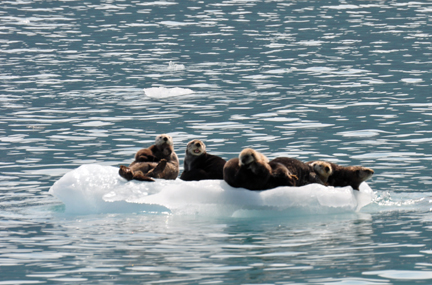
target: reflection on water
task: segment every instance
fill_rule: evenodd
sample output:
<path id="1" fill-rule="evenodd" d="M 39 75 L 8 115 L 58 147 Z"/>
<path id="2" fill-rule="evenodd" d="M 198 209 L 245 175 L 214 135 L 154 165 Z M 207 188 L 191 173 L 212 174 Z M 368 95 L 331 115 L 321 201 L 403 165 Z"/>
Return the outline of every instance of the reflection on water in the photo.
<path id="1" fill-rule="evenodd" d="M 146 281 L 215 282 L 233 283 L 240 278 L 247 283 L 301 282 L 318 283 L 393 283 L 415 276 L 420 283 L 430 280 L 429 202 L 430 168 L 430 126 L 432 110 L 430 91 L 431 41 L 430 6 L 428 2 L 387 1 L 383 2 L 299 1 L 103 1 L 96 3 L 77 1 L 11 1 L 2 2 L 0 38 L 0 210 L 2 223 L 0 263 L 12 270 L 0 273 L 1 280 L 56 282 L 90 283 L 94 280 L 128 283 L 138 276 Z M 250 222 L 178 221 L 175 217 L 132 215 L 82 217 L 62 217 L 60 212 L 41 210 L 37 207 L 58 204 L 46 191 L 62 174 L 83 164 L 92 163 L 115 166 L 129 163 L 136 150 L 153 142 L 155 135 L 170 132 L 181 162 L 187 142 L 195 137 L 204 140 L 209 151 L 227 159 L 236 156 L 243 147 L 254 147 L 271 158 L 282 155 L 306 160 L 326 159 L 343 164 L 364 165 L 375 169 L 375 175 L 368 183 L 381 196 L 370 209 L 371 217 L 366 219 L 354 217 L 333 221 L 280 221 L 281 227 L 274 221 Z M 194 91 L 180 96 L 168 97 L 163 92 L 146 95 L 144 89 L 160 87 Z M 114 232 L 106 237 L 100 232 Z"/>

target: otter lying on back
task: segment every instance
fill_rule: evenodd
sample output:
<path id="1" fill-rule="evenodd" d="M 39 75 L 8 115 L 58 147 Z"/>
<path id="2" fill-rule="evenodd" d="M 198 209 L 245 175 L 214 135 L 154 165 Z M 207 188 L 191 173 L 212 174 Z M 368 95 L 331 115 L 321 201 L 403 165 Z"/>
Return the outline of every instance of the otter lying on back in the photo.
<path id="1" fill-rule="evenodd" d="M 355 190 L 359 190 L 359 185 L 363 182 L 371 178 L 374 173 L 374 170 L 370 168 L 359 166 L 342 166 L 334 163 L 328 162 L 324 162 L 329 164 L 330 164 L 332 171 L 328 177 L 327 184 L 330 186 L 339 186 L 337 187 L 351 186 Z M 310 165 L 323 162 L 324 161 L 311 161 L 307 163 Z"/>
<path id="2" fill-rule="evenodd" d="M 286 167 L 279 163 L 270 163 L 267 157 L 260 153 L 250 148 L 243 149 L 237 158 L 230 159 L 225 165 L 223 171 L 223 178 L 230 186 L 239 188 L 239 187 L 251 190 L 265 190 L 281 186 L 291 186 L 295 184 L 296 177 L 290 173 Z"/>
<path id="3" fill-rule="evenodd" d="M 166 134 L 163 134 L 156 137 L 155 144 L 150 146 L 149 148 L 139 150 L 135 155 L 135 159 L 128 167 L 124 166 L 120 166 L 119 175 L 127 180 L 154 181 L 153 178 L 172 179 L 172 180 L 176 179 L 179 173 L 179 160 L 173 148 L 173 142 L 172 137 Z"/>
<path id="4" fill-rule="evenodd" d="M 201 141 L 196 139 L 191 141 L 187 144 L 185 157 L 184 162 L 184 170 L 179 178 L 187 181 L 194 180 L 217 179 L 223 179 L 223 168 L 226 162 L 223 158 L 207 153 L 205 144 Z"/>

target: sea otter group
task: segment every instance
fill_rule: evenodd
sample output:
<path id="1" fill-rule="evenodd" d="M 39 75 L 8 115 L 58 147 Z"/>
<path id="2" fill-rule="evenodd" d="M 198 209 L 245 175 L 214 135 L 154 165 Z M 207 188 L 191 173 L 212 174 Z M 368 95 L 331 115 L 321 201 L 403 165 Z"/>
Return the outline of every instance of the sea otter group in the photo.
<path id="1" fill-rule="evenodd" d="M 212 179 L 224 179 L 231 187 L 244 188 L 251 190 L 266 190 L 281 186 L 301 186 L 314 183 L 330 186 L 351 186 L 354 190 L 359 190 L 359 185 L 371 177 L 374 173 L 373 169 L 360 166 L 342 166 L 326 161 L 315 161 L 303 162 L 297 159 L 286 157 L 280 157 L 270 160 L 264 155 L 250 148 L 243 149 L 237 158 L 233 158 L 227 161 L 220 157 L 207 153 L 205 144 L 200 140 L 194 139 L 187 144 L 184 162 L 184 170 L 179 178 L 186 181 Z M 135 159 L 128 167 L 121 165 L 119 175 L 127 180 L 154 181 L 153 178 L 176 179 L 179 174 L 179 160 L 174 150 L 172 137 L 165 133 L 156 137 L 155 144 L 148 148 L 139 150 L 135 155 Z"/>

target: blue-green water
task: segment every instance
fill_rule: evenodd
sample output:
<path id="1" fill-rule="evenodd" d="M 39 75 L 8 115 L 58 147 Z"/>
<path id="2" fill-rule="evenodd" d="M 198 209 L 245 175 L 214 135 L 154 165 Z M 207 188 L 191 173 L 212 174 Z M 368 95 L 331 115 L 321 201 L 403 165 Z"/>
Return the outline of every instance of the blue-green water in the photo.
<path id="1" fill-rule="evenodd" d="M 428 2 L 395 1 L 82 1 L 1 1 L 0 14 L 0 284 L 140 284 L 144 283 L 203 284 L 427 284 L 432 283 L 431 142 L 432 5 Z M 363 165 L 375 169 L 375 174 L 368 184 L 375 192 L 375 201 L 357 213 L 304 215 L 265 218 L 205 217 L 186 215 L 147 214 L 139 211 L 85 215 L 67 215 L 62 203 L 47 191 L 66 172 L 88 163 L 117 166 L 130 163 L 137 150 L 152 143 L 160 132 L 173 135 L 176 150 L 182 164 L 186 142 L 197 137 L 205 142 L 210 153 L 232 159 L 244 147 L 255 148 L 270 157 L 291 156 L 304 160 L 325 159 L 345 165 Z M 168 96 L 164 91 L 154 94 L 143 92 L 155 87 L 190 89 L 194 93 L 181 96 Z"/>

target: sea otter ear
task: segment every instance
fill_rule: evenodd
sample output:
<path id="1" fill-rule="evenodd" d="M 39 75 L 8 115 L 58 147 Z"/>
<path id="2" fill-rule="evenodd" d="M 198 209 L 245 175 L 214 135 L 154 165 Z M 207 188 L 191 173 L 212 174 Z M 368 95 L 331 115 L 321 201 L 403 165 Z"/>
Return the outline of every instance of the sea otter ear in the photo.
<path id="1" fill-rule="evenodd" d="M 327 172 L 331 171 L 330 170 L 330 169 L 327 165 L 325 168 L 326 173 Z"/>
<path id="2" fill-rule="evenodd" d="M 356 170 L 355 173 L 357 177 L 360 177 L 361 175 L 361 171 L 360 170 Z"/>

